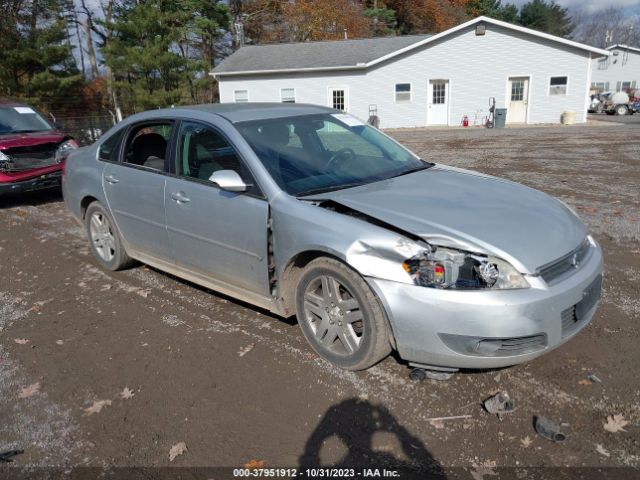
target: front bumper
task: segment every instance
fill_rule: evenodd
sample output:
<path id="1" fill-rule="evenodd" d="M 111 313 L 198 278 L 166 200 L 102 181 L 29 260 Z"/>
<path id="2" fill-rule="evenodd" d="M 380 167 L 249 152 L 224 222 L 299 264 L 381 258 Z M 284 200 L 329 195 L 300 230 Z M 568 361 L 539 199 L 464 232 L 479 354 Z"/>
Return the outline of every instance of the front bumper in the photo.
<path id="1" fill-rule="evenodd" d="M 602 250 L 593 241 L 590 251 L 582 265 L 563 280 L 548 287 L 539 277 L 531 279 L 532 288 L 520 290 L 474 291 L 454 291 L 433 289 L 373 278 L 366 278 L 382 302 L 390 321 L 399 354 L 407 362 L 435 367 L 477 369 L 504 367 L 529 361 L 559 346 L 574 336 L 590 322 L 597 308 L 603 264 Z"/>
<path id="2" fill-rule="evenodd" d="M 7 182 L 0 182 L 0 195 L 11 193 L 17 193 L 54 188 L 59 188 L 61 183 L 61 171 L 54 171 L 54 172 L 43 174 L 33 178 L 21 181 Z"/>

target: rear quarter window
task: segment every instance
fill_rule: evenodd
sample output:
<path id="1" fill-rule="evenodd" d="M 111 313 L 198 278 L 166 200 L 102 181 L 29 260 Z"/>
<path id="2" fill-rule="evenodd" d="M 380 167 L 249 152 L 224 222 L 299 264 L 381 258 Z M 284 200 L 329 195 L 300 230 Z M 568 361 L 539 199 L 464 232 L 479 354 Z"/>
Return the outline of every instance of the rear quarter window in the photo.
<path id="1" fill-rule="evenodd" d="M 98 154 L 98 158 L 101 160 L 111 162 L 118 162 L 118 156 L 120 148 L 121 143 L 124 133 L 123 129 L 122 129 L 112 135 L 100 145 Z"/>

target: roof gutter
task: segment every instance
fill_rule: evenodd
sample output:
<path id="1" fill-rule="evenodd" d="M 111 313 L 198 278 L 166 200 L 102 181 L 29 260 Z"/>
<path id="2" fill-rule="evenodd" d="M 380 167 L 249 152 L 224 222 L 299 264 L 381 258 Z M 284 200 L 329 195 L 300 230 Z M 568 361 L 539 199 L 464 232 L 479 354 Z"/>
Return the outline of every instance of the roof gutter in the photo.
<path id="1" fill-rule="evenodd" d="M 371 64 L 360 63 L 360 64 L 348 66 L 321 67 L 278 69 L 260 70 L 254 70 L 223 72 L 217 72 L 214 70 L 208 73 L 215 78 L 223 76 L 233 76 L 268 74 L 291 73 L 300 73 L 311 72 L 332 71 L 359 70 L 365 69 Z"/>

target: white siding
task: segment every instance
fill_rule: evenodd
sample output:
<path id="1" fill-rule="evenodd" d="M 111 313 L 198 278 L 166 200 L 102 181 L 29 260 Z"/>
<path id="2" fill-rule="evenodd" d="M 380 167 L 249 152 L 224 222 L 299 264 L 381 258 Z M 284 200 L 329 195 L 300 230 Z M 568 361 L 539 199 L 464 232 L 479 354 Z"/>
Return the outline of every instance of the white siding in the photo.
<path id="1" fill-rule="evenodd" d="M 248 89 L 252 102 L 279 102 L 281 88 L 296 87 L 296 102 L 329 105 L 328 88 L 344 86 L 348 91 L 348 112 L 367 120 L 370 103 L 376 105 L 382 128 L 418 127 L 427 125 L 427 88 L 429 79 L 450 79 L 449 125 L 459 125 L 466 114 L 472 125 L 476 119 L 479 123 L 488 113 L 489 97 L 495 97 L 499 108 L 504 108 L 508 98 L 507 85 L 509 76 L 530 76 L 530 90 L 527 123 L 559 123 L 563 112 L 569 110 L 577 112 L 578 121 L 586 121 L 586 102 L 590 73 L 590 56 L 588 52 L 487 23 L 486 36 L 476 36 L 474 26 L 417 49 L 366 70 L 354 70 L 350 72 L 252 75 L 242 77 L 220 76 L 220 102 L 233 102 L 233 90 Z M 549 82 L 551 76 L 569 76 L 568 95 L 549 96 Z M 395 103 L 395 83 L 412 83 L 412 102 Z"/>
<path id="2" fill-rule="evenodd" d="M 640 87 L 640 52 L 626 51 L 623 49 L 617 48 L 611 50 L 613 54 L 609 57 L 600 61 L 594 59 L 592 67 L 592 82 L 608 82 L 610 86 L 610 90 L 616 90 L 618 82 L 635 81 L 637 87 Z"/>

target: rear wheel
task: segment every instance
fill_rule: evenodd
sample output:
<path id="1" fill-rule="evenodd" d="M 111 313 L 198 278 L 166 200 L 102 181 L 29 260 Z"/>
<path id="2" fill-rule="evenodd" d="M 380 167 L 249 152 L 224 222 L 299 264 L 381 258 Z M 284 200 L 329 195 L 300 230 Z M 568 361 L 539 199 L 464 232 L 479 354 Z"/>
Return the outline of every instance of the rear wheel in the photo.
<path id="1" fill-rule="evenodd" d="M 628 114 L 629 110 L 627 106 L 625 105 L 618 105 L 615 111 L 616 115 L 623 116 Z"/>
<path id="2" fill-rule="evenodd" d="M 88 238 L 93 252 L 96 258 L 103 267 L 109 270 L 116 271 L 131 266 L 133 262 L 124 249 L 120 237 L 110 216 L 101 204 L 97 201 L 90 204 L 85 213 L 85 224 Z"/>
<path id="3" fill-rule="evenodd" d="M 390 334 L 385 315 L 378 300 L 364 280 L 355 272 L 340 262 L 330 258 L 321 258 L 311 262 L 306 268 L 297 287 L 296 294 L 297 317 L 303 333 L 312 347 L 320 356 L 339 367 L 350 370 L 362 370 L 374 365 L 387 356 L 391 352 Z"/>

